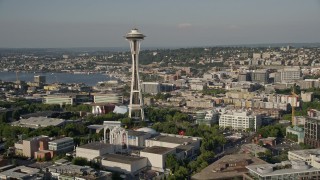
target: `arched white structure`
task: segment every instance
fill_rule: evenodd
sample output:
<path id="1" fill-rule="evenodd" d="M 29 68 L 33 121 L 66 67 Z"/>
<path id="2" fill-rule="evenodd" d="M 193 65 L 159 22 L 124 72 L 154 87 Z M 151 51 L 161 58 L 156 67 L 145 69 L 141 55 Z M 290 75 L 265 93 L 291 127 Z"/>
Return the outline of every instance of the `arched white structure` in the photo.
<path id="1" fill-rule="evenodd" d="M 110 144 L 114 145 L 114 151 L 116 152 L 120 152 L 127 151 L 129 147 L 128 144 L 128 131 L 121 127 L 115 127 L 111 130 L 110 135 Z"/>

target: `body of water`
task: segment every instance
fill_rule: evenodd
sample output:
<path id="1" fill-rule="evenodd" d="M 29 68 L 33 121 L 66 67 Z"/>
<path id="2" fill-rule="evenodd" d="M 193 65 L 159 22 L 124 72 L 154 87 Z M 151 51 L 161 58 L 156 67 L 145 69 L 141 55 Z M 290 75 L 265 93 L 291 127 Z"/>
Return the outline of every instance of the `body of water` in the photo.
<path id="1" fill-rule="evenodd" d="M 99 73 L 93 74 L 81 74 L 61 73 L 42 73 L 22 72 L 18 72 L 18 79 L 24 81 L 29 82 L 33 82 L 34 80 L 34 76 L 38 75 L 42 75 L 46 76 L 46 83 L 53 83 L 57 82 L 62 83 L 84 83 L 90 86 L 95 86 L 98 82 L 103 81 L 107 81 L 112 79 L 114 78 L 111 78 L 107 75 Z M 5 81 L 16 81 L 16 73 L 14 72 L 0 72 L 0 80 Z"/>

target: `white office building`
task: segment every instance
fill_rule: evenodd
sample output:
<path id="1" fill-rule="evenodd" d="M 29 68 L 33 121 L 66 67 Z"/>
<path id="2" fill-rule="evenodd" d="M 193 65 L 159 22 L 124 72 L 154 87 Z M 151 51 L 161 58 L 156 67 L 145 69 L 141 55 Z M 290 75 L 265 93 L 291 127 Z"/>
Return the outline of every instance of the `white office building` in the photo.
<path id="1" fill-rule="evenodd" d="M 261 115 L 258 115 L 248 111 L 239 112 L 235 111 L 225 111 L 220 115 L 219 122 L 219 126 L 224 128 L 229 127 L 233 128 L 231 129 L 242 130 L 251 129 L 256 131 L 261 125 Z"/>
<path id="2" fill-rule="evenodd" d="M 293 67 L 291 68 L 285 68 L 279 71 L 280 73 L 281 82 L 291 82 L 296 80 L 300 80 L 302 76 L 301 69 L 298 67 Z"/>
<path id="3" fill-rule="evenodd" d="M 291 160 L 299 160 L 307 162 L 307 164 L 311 165 L 312 156 L 320 156 L 320 149 L 306 149 L 304 150 L 288 151 L 288 159 Z"/>

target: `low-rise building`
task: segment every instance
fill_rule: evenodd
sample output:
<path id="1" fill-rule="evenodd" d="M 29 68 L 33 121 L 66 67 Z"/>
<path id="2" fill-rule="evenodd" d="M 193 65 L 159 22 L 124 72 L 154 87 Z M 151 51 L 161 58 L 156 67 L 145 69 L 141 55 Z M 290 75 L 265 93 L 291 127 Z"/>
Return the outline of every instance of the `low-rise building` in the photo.
<path id="1" fill-rule="evenodd" d="M 113 111 L 115 109 L 115 105 L 114 104 L 100 103 L 93 103 L 92 105 L 91 103 L 92 109 L 92 114 L 97 115 L 102 114 L 106 114 Z"/>
<path id="2" fill-rule="evenodd" d="M 113 171 L 120 172 L 126 174 L 130 174 L 134 175 L 138 173 L 147 167 L 147 158 L 143 157 L 132 156 L 117 154 L 106 154 L 108 155 L 104 155 L 101 160 L 101 165 L 108 170 Z"/>
<path id="3" fill-rule="evenodd" d="M 207 111 L 197 111 L 196 114 L 196 123 L 199 124 L 205 124 L 211 126 L 213 124 L 214 124 L 218 123 L 219 119 L 219 113 L 213 110 L 209 110 Z"/>
<path id="4" fill-rule="evenodd" d="M 18 142 L 14 144 L 15 149 L 15 153 L 18 155 L 21 155 L 25 157 L 34 158 L 35 152 L 39 150 L 45 150 L 48 145 L 49 137 L 45 136 L 40 136 L 36 137 L 30 138 L 24 140 L 18 141 Z"/>
<path id="5" fill-rule="evenodd" d="M 320 177 L 320 171 L 319 167 L 316 167 L 308 165 L 305 161 L 295 160 L 291 160 L 293 161 L 284 161 L 280 163 L 272 164 L 268 164 L 252 165 L 246 166 L 249 172 L 248 173 L 243 175 L 243 179 L 246 180 L 254 180 L 281 179 L 319 179 Z"/>
<path id="6" fill-rule="evenodd" d="M 12 126 L 28 127 L 29 128 L 37 129 L 41 127 L 56 126 L 61 126 L 65 125 L 65 122 L 67 122 L 63 119 L 54 118 L 40 117 L 31 117 L 27 119 L 21 119 L 17 121 L 11 123 Z"/>
<path id="7" fill-rule="evenodd" d="M 315 93 L 311 92 L 301 92 L 301 100 L 304 102 L 309 102 L 313 101 L 313 94 Z"/>
<path id="8" fill-rule="evenodd" d="M 69 164 L 67 165 L 55 165 L 48 167 L 48 171 L 52 174 L 52 178 L 62 180 L 110 180 L 112 179 L 112 174 L 111 172 L 103 171 L 97 171 L 92 168 L 85 166 L 81 166 Z"/>
<path id="9" fill-rule="evenodd" d="M 73 105 L 75 100 L 75 97 L 74 96 L 70 96 L 56 95 L 51 95 L 43 97 L 43 103 L 46 104 L 53 104 L 66 105 L 70 104 L 68 105 Z"/>
<path id="10" fill-rule="evenodd" d="M 198 173 L 194 175 L 193 175 L 191 179 L 196 180 L 205 180 L 209 179 L 213 180 L 232 179 L 234 179 L 241 178 L 244 172 L 245 173 L 249 171 L 244 166 L 251 165 L 266 164 L 266 162 L 260 159 L 249 154 L 235 154 L 233 155 L 227 155 L 221 158 L 202 170 Z"/>
<path id="11" fill-rule="evenodd" d="M 313 155 L 318 156 L 320 156 L 320 149 L 306 149 L 304 150 L 288 151 L 288 159 L 291 160 L 299 160 L 307 162 L 307 164 L 311 164 L 312 157 Z"/>
<path id="12" fill-rule="evenodd" d="M 212 100 L 208 100 L 202 99 L 204 100 L 188 100 L 186 101 L 186 105 L 187 107 L 200 108 L 213 108 L 215 104 L 216 103 Z"/>
<path id="13" fill-rule="evenodd" d="M 289 126 L 286 129 L 286 134 L 288 137 L 288 134 L 292 134 L 297 136 L 297 142 L 300 143 L 304 143 L 305 136 L 305 132 L 303 128 L 296 126 L 293 127 Z"/>
<path id="14" fill-rule="evenodd" d="M 37 176 L 40 171 L 40 169 L 23 166 L 19 166 L 2 172 L 0 172 L 0 179 L 5 180 L 10 180 L 14 179 L 21 180 L 27 180 L 36 179 Z"/>
<path id="15" fill-rule="evenodd" d="M 151 137 L 151 134 L 146 132 L 140 131 L 129 130 L 128 133 L 128 142 L 129 146 L 136 146 L 141 147 L 145 146 L 145 140 Z"/>
<path id="16" fill-rule="evenodd" d="M 88 161 L 94 160 L 94 159 L 107 154 L 111 154 L 114 153 L 114 150 L 112 145 L 106 143 L 94 142 L 92 143 L 87 144 L 80 146 L 79 145 L 76 149 L 76 157 L 80 157 L 87 158 Z"/>
<path id="17" fill-rule="evenodd" d="M 53 154 L 56 155 L 57 155 L 69 152 L 74 150 L 74 142 L 73 138 L 69 137 L 65 137 L 63 138 L 62 138 L 55 140 L 49 142 L 48 147 L 49 150 L 53 151 Z"/>
<path id="18" fill-rule="evenodd" d="M 259 157 L 259 153 L 265 153 L 268 149 L 265 148 L 259 145 L 255 144 L 251 143 L 253 144 L 243 144 L 241 147 L 241 151 L 247 153 L 253 154 L 254 156 Z"/>
<path id="19" fill-rule="evenodd" d="M 200 147 L 200 138 L 196 137 L 184 136 L 180 135 L 166 134 L 163 133 L 160 135 L 150 139 L 146 139 L 146 143 L 145 141 L 146 147 L 158 146 L 171 148 L 175 148 L 181 145 L 190 145 L 194 146 L 195 149 L 199 149 Z"/>
<path id="20" fill-rule="evenodd" d="M 164 172 L 164 170 L 166 166 L 165 161 L 166 163 L 166 157 L 170 154 L 175 154 L 176 150 L 175 148 L 164 147 L 158 146 L 151 146 L 153 147 L 148 147 L 140 151 L 140 157 L 146 157 L 148 160 L 148 166 L 152 169 L 157 171 Z"/>
<path id="21" fill-rule="evenodd" d="M 190 85 L 190 89 L 196 91 L 201 91 L 205 89 L 206 89 L 207 85 L 204 83 L 193 83 L 191 84 Z"/>
<path id="22" fill-rule="evenodd" d="M 96 103 L 105 103 L 122 104 L 123 102 L 123 96 L 121 96 L 117 94 L 105 94 L 99 93 L 95 93 L 91 95 L 93 95 L 93 102 Z"/>

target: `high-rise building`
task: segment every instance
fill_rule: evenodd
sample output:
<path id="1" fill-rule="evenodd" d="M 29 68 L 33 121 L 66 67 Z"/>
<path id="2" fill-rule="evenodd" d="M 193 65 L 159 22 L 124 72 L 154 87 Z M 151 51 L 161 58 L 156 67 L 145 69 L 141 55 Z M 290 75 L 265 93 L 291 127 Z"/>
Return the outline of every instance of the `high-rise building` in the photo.
<path id="1" fill-rule="evenodd" d="M 39 86 L 43 86 L 46 82 L 46 76 L 39 75 L 35 75 L 37 76 L 34 76 L 34 82 Z"/>
<path id="2" fill-rule="evenodd" d="M 313 147 L 318 148 L 320 147 L 320 119 L 308 117 L 305 122 L 305 133 L 304 140 L 305 144 L 309 145 Z"/>
<path id="3" fill-rule="evenodd" d="M 296 80 L 300 80 L 302 76 L 301 69 L 298 67 L 293 67 L 289 68 L 286 68 L 282 69 L 279 71 L 277 72 L 280 72 L 280 78 L 281 82 L 291 82 Z"/>
<path id="4" fill-rule="evenodd" d="M 256 70 L 252 72 L 251 76 L 251 80 L 254 82 L 264 83 L 268 83 L 269 81 L 269 72 L 266 70 Z"/>
<path id="5" fill-rule="evenodd" d="M 42 83 L 45 84 L 46 82 L 46 76 L 39 75 L 35 75 L 37 76 L 34 76 L 34 82 L 38 83 Z"/>
<path id="6" fill-rule="evenodd" d="M 251 79 L 251 77 L 249 73 L 245 72 L 244 73 L 240 73 L 238 76 L 238 80 L 239 82 L 244 81 L 250 81 Z"/>
<path id="7" fill-rule="evenodd" d="M 160 93 L 161 91 L 160 87 L 160 83 L 156 82 L 143 82 L 141 86 L 142 92 L 146 93 L 155 94 Z"/>
<path id="8" fill-rule="evenodd" d="M 145 36 L 136 29 L 133 29 L 124 37 L 129 41 L 130 45 L 131 52 L 132 58 L 132 66 L 131 71 L 132 69 L 131 90 L 130 96 L 129 113 L 129 117 L 132 118 L 144 121 L 144 116 L 143 101 L 140 83 L 139 70 L 139 61 L 140 41 L 142 41 L 143 40 Z"/>

